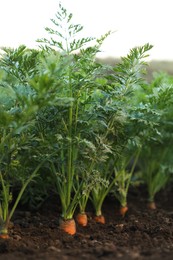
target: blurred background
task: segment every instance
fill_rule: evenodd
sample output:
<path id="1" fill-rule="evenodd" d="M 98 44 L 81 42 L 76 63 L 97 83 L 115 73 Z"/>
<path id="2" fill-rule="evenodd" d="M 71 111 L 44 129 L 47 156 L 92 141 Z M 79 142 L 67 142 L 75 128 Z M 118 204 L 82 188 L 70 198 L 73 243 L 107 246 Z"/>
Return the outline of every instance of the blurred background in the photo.
<path id="1" fill-rule="evenodd" d="M 73 19 L 74 23 L 78 23 L 84 26 L 83 36 L 90 36 L 99 37 L 110 30 L 113 32 L 106 40 L 102 47 L 99 57 L 106 62 L 111 63 L 123 56 L 126 56 L 131 48 L 142 45 L 146 43 L 150 43 L 154 46 L 150 53 L 149 61 L 151 69 L 165 70 L 172 74 L 173 68 L 173 47 L 172 26 L 173 22 L 172 7 L 172 0 L 108 0 L 104 1 L 96 0 L 35 0 L 1 0 L 0 5 L 0 46 L 12 47 L 16 47 L 21 44 L 25 44 L 29 47 L 34 48 L 38 46 L 37 39 L 46 36 L 44 28 L 51 25 L 50 19 L 55 17 L 55 14 L 58 9 L 59 1 L 68 11 L 73 13 Z"/>

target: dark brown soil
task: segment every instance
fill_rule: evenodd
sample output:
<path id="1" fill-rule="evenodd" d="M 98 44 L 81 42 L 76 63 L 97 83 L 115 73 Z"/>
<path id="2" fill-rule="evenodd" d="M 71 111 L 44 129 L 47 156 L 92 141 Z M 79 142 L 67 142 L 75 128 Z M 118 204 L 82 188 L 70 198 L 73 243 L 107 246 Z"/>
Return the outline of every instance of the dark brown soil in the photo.
<path id="1" fill-rule="evenodd" d="M 77 226 L 77 234 L 73 236 L 63 233 L 58 227 L 58 219 L 60 212 L 60 208 L 54 198 L 50 199 L 44 205 L 38 212 L 33 212 L 20 209 L 16 213 L 13 220 L 13 225 L 10 230 L 10 240 L 0 240 L 0 260 L 24 260 L 31 260 L 36 259 L 41 260 L 66 259 L 120 259 L 124 260 L 139 259 L 155 259 L 160 260 L 164 258 L 164 260 L 173 259 L 173 206 L 172 201 L 173 191 L 170 189 L 159 194 L 156 199 L 158 209 L 150 212 L 146 207 L 146 193 L 140 189 L 136 189 L 129 193 L 128 203 L 129 209 L 128 214 L 122 219 L 118 214 L 118 206 L 114 198 L 110 197 L 104 203 L 103 211 L 106 218 L 106 225 L 100 224 L 94 222 L 90 205 L 88 208 L 89 223 L 87 227 L 81 227 Z"/>

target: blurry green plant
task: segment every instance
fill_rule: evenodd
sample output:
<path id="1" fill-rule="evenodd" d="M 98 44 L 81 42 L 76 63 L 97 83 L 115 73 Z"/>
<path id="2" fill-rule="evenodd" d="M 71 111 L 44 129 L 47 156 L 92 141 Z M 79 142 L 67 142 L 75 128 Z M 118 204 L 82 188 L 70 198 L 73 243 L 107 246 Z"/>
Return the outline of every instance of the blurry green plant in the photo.
<path id="1" fill-rule="evenodd" d="M 165 187 L 168 182 L 170 178 L 170 174 L 169 170 L 168 165 L 164 164 L 164 159 L 163 157 L 167 155 L 162 153 L 162 149 L 157 145 L 156 144 L 155 148 L 150 146 L 143 150 L 147 153 L 147 157 L 145 154 L 145 157 L 140 160 L 140 163 L 142 175 L 142 179 L 144 182 L 147 188 L 148 194 L 148 207 L 151 209 L 156 209 L 155 198 L 156 194 L 162 189 L 165 188 Z"/>
<path id="2" fill-rule="evenodd" d="M 41 155 L 37 153 L 36 143 L 38 142 L 37 138 L 34 136 L 32 131 L 36 114 L 38 110 L 38 106 L 34 99 L 35 92 L 30 86 L 29 81 L 33 76 L 36 71 L 35 52 L 26 50 L 26 46 L 21 46 L 17 49 L 3 48 L 4 52 L 1 57 L 0 62 L 1 77 L 0 82 L 0 89 L 1 93 L 0 100 L 0 233 L 1 237 L 8 237 L 8 231 L 9 223 L 20 201 L 25 190 L 29 184 L 37 174 L 44 160 L 40 159 Z"/>
<path id="3" fill-rule="evenodd" d="M 31 122 L 26 120 L 26 114 L 22 118 L 22 112 L 18 114 L 18 111 L 12 112 L 12 109 L 8 110 L 3 110 L 1 106 L 0 123 L 0 236 L 4 238 L 8 237 L 8 231 L 9 223 L 23 194 L 25 190 L 28 185 L 36 175 L 42 163 L 42 162 L 37 161 L 37 155 L 34 151 L 35 147 L 33 146 L 32 142 L 34 142 L 33 137 L 29 132 Z M 17 191 L 18 195 L 14 199 L 13 192 Z M 32 116 L 31 115 L 29 110 L 28 117 Z M 9 211 L 10 202 L 12 206 Z M 24 113 L 28 113 L 25 108 Z"/>
<path id="4" fill-rule="evenodd" d="M 149 208 L 156 208 L 155 201 L 155 195 L 162 189 L 163 189 L 170 179 L 172 171 L 172 162 L 171 158 L 173 137 L 172 132 L 172 119 L 173 111 L 172 107 L 173 101 L 173 91 L 172 84 L 173 83 L 169 84 L 170 78 L 166 79 L 165 77 L 158 75 L 158 80 L 156 77 L 148 88 L 146 88 L 146 97 L 141 106 L 145 110 L 145 114 L 141 113 L 140 115 L 142 119 L 137 119 L 142 122 L 141 126 L 141 130 L 139 132 L 139 138 L 141 141 L 141 154 L 139 160 L 139 164 L 142 175 L 142 178 L 147 186 L 148 194 Z M 142 126 L 143 122 L 145 124 Z"/>
<path id="5" fill-rule="evenodd" d="M 38 71 L 38 67 L 40 56 L 43 54 L 38 50 L 32 49 L 28 49 L 25 45 L 21 45 L 17 48 L 11 48 L 3 47 L 1 48 L 2 52 L 0 62 L 0 67 L 3 72 L 3 81 L 1 81 L 1 85 L 5 84 L 10 83 L 13 85 L 17 83 L 19 84 L 17 85 L 23 85 L 23 91 L 25 91 L 26 85 L 29 85 L 29 79 L 33 78 L 37 72 Z"/>

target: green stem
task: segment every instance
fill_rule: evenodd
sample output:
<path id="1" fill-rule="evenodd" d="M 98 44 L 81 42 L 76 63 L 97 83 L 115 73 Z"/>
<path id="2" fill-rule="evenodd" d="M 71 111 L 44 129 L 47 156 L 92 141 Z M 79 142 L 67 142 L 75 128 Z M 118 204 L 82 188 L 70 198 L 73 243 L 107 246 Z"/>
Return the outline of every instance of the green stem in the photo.
<path id="1" fill-rule="evenodd" d="M 64 155 L 64 151 L 62 147 L 61 148 L 61 162 L 62 168 L 61 166 L 63 176 L 65 173 L 65 165 L 64 158 L 65 160 Z"/>
<path id="2" fill-rule="evenodd" d="M 133 164 L 130 172 L 130 177 L 129 175 L 128 181 L 126 185 L 126 194 L 127 194 L 131 180 L 132 175 L 135 169 L 136 165 L 138 161 L 139 156 L 141 151 L 141 149 L 139 149 L 136 156 Z"/>
<path id="3" fill-rule="evenodd" d="M 77 133 L 77 123 L 78 117 L 79 103 L 78 99 L 77 97 L 76 105 L 75 118 L 74 132 L 75 136 Z"/>
<path id="4" fill-rule="evenodd" d="M 69 108 L 68 123 L 68 135 L 69 141 L 68 150 L 68 154 L 67 171 L 67 205 L 69 205 L 71 200 L 72 184 L 73 173 L 72 172 L 72 156 L 73 148 L 72 139 L 72 135 L 73 117 L 73 102 L 72 100 Z M 69 84 L 69 95 L 71 99 L 73 96 L 72 86 L 71 77 L 71 72 L 70 67 L 68 72 Z M 68 46 L 67 48 L 67 52 L 69 52 L 68 50 Z"/>
<path id="5" fill-rule="evenodd" d="M 2 235 L 6 234 L 4 235 L 8 234 L 8 228 L 7 230 L 6 225 L 0 225 L 0 234 Z"/>
<path id="6" fill-rule="evenodd" d="M 35 176 L 42 164 L 41 162 L 36 168 L 29 178 L 28 179 L 24 184 L 21 189 L 12 208 L 8 217 L 6 221 L 5 227 L 8 228 L 9 222 L 11 219 L 20 200 L 26 188 L 30 182 Z"/>
<path id="7" fill-rule="evenodd" d="M 5 186 L 4 180 L 1 171 L 0 174 L 0 178 L 2 186 L 3 192 L 4 205 L 5 204 L 3 207 L 2 212 L 2 217 L 4 221 L 7 219 L 8 213 L 8 206 L 9 200 L 8 202 L 8 197 L 7 192 L 9 195 L 9 187 Z"/>
<path id="8" fill-rule="evenodd" d="M 71 203 L 70 202 L 71 196 L 72 180 L 72 107 L 70 107 L 69 110 L 69 137 L 68 154 L 68 158 L 67 175 L 67 204 Z"/>

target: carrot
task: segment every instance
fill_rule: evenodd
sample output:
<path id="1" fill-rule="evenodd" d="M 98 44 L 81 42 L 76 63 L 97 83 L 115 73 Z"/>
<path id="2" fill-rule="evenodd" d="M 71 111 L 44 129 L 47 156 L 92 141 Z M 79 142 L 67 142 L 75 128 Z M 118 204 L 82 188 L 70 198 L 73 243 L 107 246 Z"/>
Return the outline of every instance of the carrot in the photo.
<path id="1" fill-rule="evenodd" d="M 76 234 L 76 224 L 74 219 L 69 219 L 67 220 L 61 219 L 59 223 L 60 229 L 69 234 L 72 235 Z"/>
<path id="2" fill-rule="evenodd" d="M 8 230 L 6 227 L 1 227 L 0 230 L 0 238 L 3 239 L 9 239 Z"/>
<path id="3" fill-rule="evenodd" d="M 83 226 L 87 226 L 88 221 L 87 214 L 85 213 L 78 213 L 76 217 L 76 220 L 79 225 L 85 227 Z"/>
<path id="4" fill-rule="evenodd" d="M 98 223 L 105 224 L 106 220 L 105 222 L 105 217 L 102 215 L 98 215 L 100 216 L 94 216 L 94 220 Z"/>
<path id="5" fill-rule="evenodd" d="M 157 208 L 155 202 L 154 201 L 148 202 L 147 206 L 149 208 L 147 209 L 154 210 Z"/>
<path id="6" fill-rule="evenodd" d="M 0 239 L 9 239 L 9 235 L 7 234 L 0 234 Z"/>
<path id="7" fill-rule="evenodd" d="M 123 218 L 128 210 L 128 207 L 126 206 L 121 206 L 120 209 L 120 214 Z"/>

